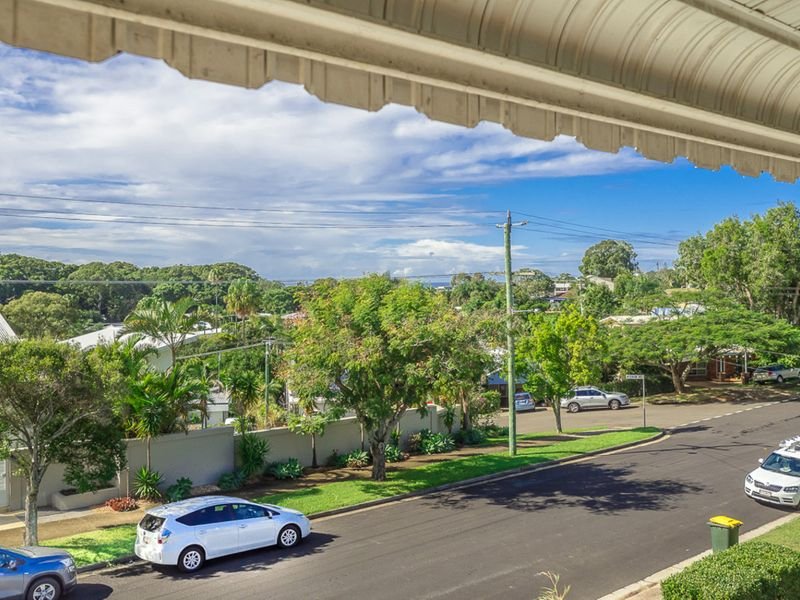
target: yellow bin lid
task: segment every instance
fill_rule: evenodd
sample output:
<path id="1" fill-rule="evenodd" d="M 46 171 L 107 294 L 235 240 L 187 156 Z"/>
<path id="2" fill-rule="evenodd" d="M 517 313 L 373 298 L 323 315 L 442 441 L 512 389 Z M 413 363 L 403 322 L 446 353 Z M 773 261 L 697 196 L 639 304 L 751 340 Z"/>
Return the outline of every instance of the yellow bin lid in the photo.
<path id="1" fill-rule="evenodd" d="M 712 524 L 725 527 L 732 528 L 740 526 L 744 523 L 734 518 L 723 516 L 715 516 L 709 519 L 709 524 Z"/>

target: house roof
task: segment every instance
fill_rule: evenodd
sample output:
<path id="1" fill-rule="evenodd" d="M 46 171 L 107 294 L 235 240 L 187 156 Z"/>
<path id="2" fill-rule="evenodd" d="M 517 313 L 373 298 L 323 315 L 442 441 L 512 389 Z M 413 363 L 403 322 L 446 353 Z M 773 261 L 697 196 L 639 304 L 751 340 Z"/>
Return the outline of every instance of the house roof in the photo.
<path id="1" fill-rule="evenodd" d="M 88 350 L 102 344 L 108 344 L 118 339 L 123 341 L 136 334 L 130 333 L 125 333 L 123 324 L 111 324 L 102 329 L 65 340 L 62 342 L 78 346 L 81 350 Z M 141 340 L 137 343 L 137 347 L 149 346 L 158 350 L 168 347 L 164 342 L 148 336 L 143 336 Z M 207 329 L 197 331 L 187 334 L 184 343 L 190 343 L 204 336 L 219 333 L 221 329 Z"/>
<path id="2" fill-rule="evenodd" d="M 0 313 L 0 342 L 7 342 L 12 341 L 18 339 L 18 337 L 11 327 L 2 315 Z"/>
<path id="3" fill-rule="evenodd" d="M 322 100 L 375 111 L 390 103 L 412 106 L 432 119 L 472 127 L 484 120 L 499 123 L 520 136 L 548 140 L 562 134 L 574 137 L 588 148 L 610 152 L 631 146 L 650 159 L 669 163 L 682 155 L 701 168 L 717 169 L 728 164 L 741 174 L 755 176 L 768 171 L 778 180 L 794 182 L 800 175 L 800 7 L 795 0 L 506 0 L 269 0 L 51 0 L 0 2 L 0 41 L 91 61 L 103 61 L 122 51 L 163 60 L 187 76 L 255 89 L 274 79 L 299 84 Z"/>

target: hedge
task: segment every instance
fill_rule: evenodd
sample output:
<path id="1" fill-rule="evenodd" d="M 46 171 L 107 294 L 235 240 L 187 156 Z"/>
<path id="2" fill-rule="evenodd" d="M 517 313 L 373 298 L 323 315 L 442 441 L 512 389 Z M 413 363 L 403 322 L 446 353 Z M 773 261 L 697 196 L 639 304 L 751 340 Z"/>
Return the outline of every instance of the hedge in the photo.
<path id="1" fill-rule="evenodd" d="M 664 580 L 661 585 L 663 600 L 795 600 L 800 598 L 800 553 L 782 546 L 761 542 L 749 542 L 709 556 L 695 563 L 684 570 Z"/>

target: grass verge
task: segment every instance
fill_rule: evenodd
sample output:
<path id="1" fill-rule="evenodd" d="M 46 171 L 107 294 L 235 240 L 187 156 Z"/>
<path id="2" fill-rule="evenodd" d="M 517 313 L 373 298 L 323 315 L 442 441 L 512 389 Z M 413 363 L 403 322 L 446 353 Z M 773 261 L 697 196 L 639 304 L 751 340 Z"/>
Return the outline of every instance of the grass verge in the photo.
<path id="1" fill-rule="evenodd" d="M 72 554 L 78 566 L 82 566 L 102 562 L 107 562 L 119 557 L 133 554 L 133 549 L 136 532 L 136 524 L 114 526 L 66 537 L 47 540 L 40 545 L 59 548 L 66 550 Z"/>
<path id="2" fill-rule="evenodd" d="M 758 541 L 771 543 L 780 545 L 800 552 L 800 518 L 791 521 L 755 539 Z"/>
<path id="3" fill-rule="evenodd" d="M 520 448 L 518 455 L 513 457 L 501 452 L 456 459 L 408 469 L 402 469 L 388 473 L 388 480 L 384 482 L 356 480 L 327 483 L 290 492 L 259 497 L 254 501 L 280 505 L 299 510 L 308 515 L 434 487 L 449 483 L 454 483 L 483 475 L 493 474 L 528 465 L 540 464 L 559 459 L 576 456 L 623 444 L 647 440 L 661 432 L 655 428 L 638 428 L 632 430 L 606 433 L 584 438 L 529 448 Z M 43 541 L 42 545 L 61 548 L 70 552 L 79 566 L 109 561 L 132 553 L 136 532 L 136 525 L 119 525 L 66 537 Z M 554 435 L 550 433 L 524 437 L 530 439 Z"/>

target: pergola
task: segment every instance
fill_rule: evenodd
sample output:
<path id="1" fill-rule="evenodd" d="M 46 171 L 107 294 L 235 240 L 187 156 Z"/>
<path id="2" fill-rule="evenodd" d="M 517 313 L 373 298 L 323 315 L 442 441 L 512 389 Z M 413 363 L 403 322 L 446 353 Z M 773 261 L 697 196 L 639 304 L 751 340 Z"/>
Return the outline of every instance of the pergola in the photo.
<path id="1" fill-rule="evenodd" d="M 102 61 L 122 52 L 161 59 L 187 76 L 253 89 L 275 79 L 300 84 L 322 100 L 375 111 L 389 103 L 408 104 L 433 119 L 471 127 L 484 120 L 500 123 L 518 135 L 549 140 L 560 134 L 574 136 L 587 147 L 612 152 L 629 145 L 648 158 L 668 162 L 683 155 L 699 167 L 714 169 L 726 164 L 751 177 L 766 172 L 781 181 L 794 182 L 800 175 L 800 2 L 796 0 L 0 0 L 0 41 L 90 61 Z"/>

